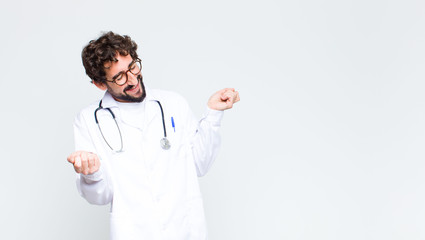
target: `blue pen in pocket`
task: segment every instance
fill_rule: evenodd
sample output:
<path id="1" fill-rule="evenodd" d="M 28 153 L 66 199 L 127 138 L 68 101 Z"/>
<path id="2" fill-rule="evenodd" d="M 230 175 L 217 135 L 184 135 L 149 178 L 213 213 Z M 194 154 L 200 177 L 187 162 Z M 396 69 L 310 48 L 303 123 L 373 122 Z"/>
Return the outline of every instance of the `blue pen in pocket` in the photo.
<path id="1" fill-rule="evenodd" d="M 172 116 L 171 119 L 172 126 L 174 130 L 175 133 L 175 126 L 174 119 Z"/>

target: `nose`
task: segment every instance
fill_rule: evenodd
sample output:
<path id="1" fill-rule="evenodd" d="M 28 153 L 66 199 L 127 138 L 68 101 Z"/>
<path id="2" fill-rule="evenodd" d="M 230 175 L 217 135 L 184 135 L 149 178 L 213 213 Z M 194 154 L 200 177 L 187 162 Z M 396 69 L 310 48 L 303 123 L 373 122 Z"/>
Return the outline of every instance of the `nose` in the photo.
<path id="1" fill-rule="evenodd" d="M 137 75 L 134 74 L 129 71 L 130 72 L 125 73 L 127 74 L 127 84 L 130 85 L 136 85 L 138 82 Z"/>

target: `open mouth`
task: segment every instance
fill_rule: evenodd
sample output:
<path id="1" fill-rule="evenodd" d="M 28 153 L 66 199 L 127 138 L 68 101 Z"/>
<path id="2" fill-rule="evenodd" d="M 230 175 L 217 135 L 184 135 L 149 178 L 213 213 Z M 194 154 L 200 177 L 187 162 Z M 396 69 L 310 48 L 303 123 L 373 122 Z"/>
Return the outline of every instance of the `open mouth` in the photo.
<path id="1" fill-rule="evenodd" d="M 138 86 L 136 85 L 134 85 L 134 86 L 125 90 L 125 92 L 130 91 L 131 92 L 136 90 Z"/>

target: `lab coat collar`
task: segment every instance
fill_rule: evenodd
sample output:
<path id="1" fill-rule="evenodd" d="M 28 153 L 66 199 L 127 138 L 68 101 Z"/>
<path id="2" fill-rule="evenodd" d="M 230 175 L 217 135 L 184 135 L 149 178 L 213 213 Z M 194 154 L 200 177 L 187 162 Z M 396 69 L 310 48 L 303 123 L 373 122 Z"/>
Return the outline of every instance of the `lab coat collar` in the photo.
<path id="1" fill-rule="evenodd" d="M 160 111 L 154 108 L 153 108 L 151 104 L 147 104 L 153 101 L 160 101 L 156 93 L 150 89 L 145 87 L 146 95 L 145 100 L 144 98 L 145 106 L 145 123 L 143 127 L 140 128 L 143 129 L 157 116 L 160 115 Z M 141 127 L 136 124 L 135 126 L 134 123 L 130 121 L 126 121 L 126 120 L 122 118 L 120 109 L 117 103 L 117 102 L 108 91 L 106 91 L 103 98 L 102 99 L 102 107 L 105 108 L 110 108 L 117 116 L 119 120 L 126 122 L 126 123 L 136 127 Z M 154 104 L 157 105 L 157 103 Z"/>
<path id="2" fill-rule="evenodd" d="M 108 91 L 106 91 L 103 98 L 102 99 L 102 106 L 103 108 L 107 108 L 118 107 L 116 101 Z"/>

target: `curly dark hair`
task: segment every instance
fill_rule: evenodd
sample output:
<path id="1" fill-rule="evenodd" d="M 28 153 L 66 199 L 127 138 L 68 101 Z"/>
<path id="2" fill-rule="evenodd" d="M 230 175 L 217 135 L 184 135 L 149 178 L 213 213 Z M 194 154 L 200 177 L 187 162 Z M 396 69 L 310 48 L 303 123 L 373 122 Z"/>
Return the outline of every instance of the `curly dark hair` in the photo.
<path id="1" fill-rule="evenodd" d="M 137 50 L 137 45 L 129 36 L 125 35 L 121 36 L 110 31 L 101 35 L 97 40 L 91 40 L 87 46 L 85 46 L 82 52 L 82 59 L 83 63 L 86 73 L 90 78 L 93 81 L 101 83 L 106 83 L 106 75 L 105 70 L 104 63 L 110 61 L 114 62 L 118 61 L 116 57 L 117 53 L 124 56 L 130 55 L 133 59 L 137 59 L 138 57 L 136 50 Z"/>

